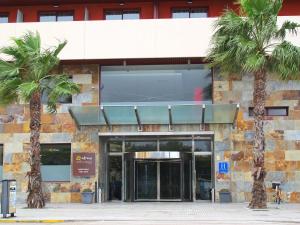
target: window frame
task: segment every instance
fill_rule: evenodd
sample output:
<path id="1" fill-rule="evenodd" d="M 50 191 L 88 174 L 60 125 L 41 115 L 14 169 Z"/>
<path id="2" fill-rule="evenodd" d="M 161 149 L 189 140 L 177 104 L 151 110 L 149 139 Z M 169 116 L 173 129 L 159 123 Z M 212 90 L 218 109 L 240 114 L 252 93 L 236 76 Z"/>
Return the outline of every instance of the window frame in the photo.
<path id="1" fill-rule="evenodd" d="M 7 23 L 9 23 L 9 13 L 7 12 L 0 12 L 0 17 L 7 17 Z M 0 24 L 4 24 L 6 23 L 1 23 L 0 21 Z"/>
<path id="2" fill-rule="evenodd" d="M 122 17 L 123 18 L 119 20 L 124 20 L 124 11 L 125 12 L 138 12 L 139 16 L 139 19 L 136 19 L 137 20 L 141 19 L 141 9 L 139 8 L 122 9 L 116 8 L 116 9 L 110 8 L 112 9 L 104 9 L 103 14 L 103 20 L 107 20 L 106 17 L 107 13 L 110 12 L 120 12 Z M 125 20 L 129 20 L 127 19 L 125 19 Z M 135 20 L 135 19 L 131 19 L 134 20 Z"/>
<path id="3" fill-rule="evenodd" d="M 111 104 L 113 105 L 117 102 L 108 102 L 102 101 L 103 89 L 103 77 L 102 68 L 105 67 L 117 67 L 120 65 L 112 64 L 108 64 L 104 65 L 99 65 L 99 82 L 98 86 L 99 90 L 99 95 L 98 95 L 100 103 L 103 104 L 109 105 Z M 141 63 L 143 64 L 138 63 L 134 63 L 129 65 L 130 66 L 163 66 L 177 66 L 188 65 L 184 63 L 178 63 L 174 64 L 170 63 Z M 215 70 L 216 69 L 212 68 L 210 70 L 211 77 L 210 75 L 211 85 L 211 99 L 209 100 L 204 100 L 206 101 L 210 101 L 211 104 L 214 104 L 214 94 L 213 96 L 214 91 L 214 87 L 213 82 L 214 84 L 214 78 Z M 200 62 L 196 62 L 198 63 L 193 63 L 189 65 L 207 65 Z M 145 103 L 143 102 L 134 102 L 128 101 L 131 103 L 136 103 L 134 104 L 141 103 Z M 184 102 L 188 103 L 194 100 L 191 100 L 187 101 L 180 101 L 180 102 Z M 120 102 L 120 101 L 116 103 L 118 103 L 122 105 L 125 102 Z M 179 101 L 172 101 L 174 102 L 178 102 Z M 164 101 L 159 101 L 160 103 Z M 202 68 L 205 69 L 205 67 Z"/>
<path id="4" fill-rule="evenodd" d="M 289 116 L 289 106 L 266 106 L 265 109 L 265 116 L 273 116 L 271 117 L 276 116 L 274 117 L 283 116 Z M 286 114 L 284 115 L 271 115 L 269 114 L 269 110 L 273 110 L 274 109 L 278 109 L 285 110 L 286 112 Z M 254 117 L 254 112 L 253 114 L 254 107 L 249 107 L 248 109 L 248 113 L 249 117 Z"/>
<path id="5" fill-rule="evenodd" d="M 72 168 L 71 170 L 72 164 L 72 147 L 71 143 L 41 143 L 41 149 L 40 147 L 41 155 L 41 168 L 42 178 L 43 182 L 70 182 L 72 174 L 71 176 Z M 69 164 L 42 164 L 42 158 L 43 160 L 42 154 L 43 150 L 43 146 L 62 146 L 60 145 L 68 146 L 69 150 Z M 62 176 L 55 176 L 57 170 L 62 171 L 62 169 L 64 169 L 65 173 L 66 174 L 62 173 L 59 174 L 65 174 Z M 45 169 L 49 170 L 49 173 L 46 174 L 48 175 L 47 177 L 43 177 L 43 169 Z M 49 179 L 49 174 L 51 174 L 50 177 Z"/>
<path id="6" fill-rule="evenodd" d="M 202 18 L 206 18 L 210 17 L 209 12 L 209 7 L 205 6 L 200 6 L 198 7 L 172 7 L 170 13 L 170 18 L 173 19 L 183 19 L 185 18 L 174 18 L 173 15 L 173 14 L 175 10 L 188 10 L 189 16 L 189 17 L 185 19 L 192 19 L 191 18 L 191 12 L 194 10 L 206 10 L 207 16 L 208 17 L 204 17 Z"/>
<path id="7" fill-rule="evenodd" d="M 40 22 L 68 22 L 68 21 L 59 21 L 57 20 L 59 15 L 59 14 L 68 13 L 72 14 L 73 18 L 72 22 L 73 21 L 75 21 L 75 14 L 74 10 L 64 10 L 60 11 L 40 11 L 38 12 L 38 16 L 37 21 Z M 51 14 L 52 12 L 55 17 L 55 21 L 41 21 L 40 18 L 41 20 L 41 15 L 44 14 Z M 69 23 L 70 22 L 72 21 L 69 21 Z"/>

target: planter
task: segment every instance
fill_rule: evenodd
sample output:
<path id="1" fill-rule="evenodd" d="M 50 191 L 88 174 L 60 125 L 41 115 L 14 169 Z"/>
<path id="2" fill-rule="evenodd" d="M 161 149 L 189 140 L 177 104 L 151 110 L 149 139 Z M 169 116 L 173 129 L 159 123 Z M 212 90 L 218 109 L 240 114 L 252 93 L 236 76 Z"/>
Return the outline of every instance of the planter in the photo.
<path id="1" fill-rule="evenodd" d="M 225 192 L 219 192 L 220 202 L 221 203 L 231 203 L 232 201 L 232 197 L 230 192 L 229 191 L 227 192 L 223 191 Z"/>
<path id="2" fill-rule="evenodd" d="M 81 196 L 82 203 L 87 204 L 92 204 L 94 199 L 94 192 L 83 192 L 82 191 Z"/>

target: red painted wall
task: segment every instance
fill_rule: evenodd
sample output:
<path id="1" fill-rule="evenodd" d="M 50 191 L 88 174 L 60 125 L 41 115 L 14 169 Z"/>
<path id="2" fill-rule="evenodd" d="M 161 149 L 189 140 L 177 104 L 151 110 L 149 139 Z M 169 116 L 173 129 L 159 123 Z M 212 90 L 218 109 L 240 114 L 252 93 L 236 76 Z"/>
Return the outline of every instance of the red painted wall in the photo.
<path id="1" fill-rule="evenodd" d="M 19 9 L 24 13 L 24 22 L 34 22 L 38 21 L 38 15 L 40 11 L 73 11 L 75 20 L 84 20 L 84 10 L 86 6 L 89 11 L 90 20 L 100 20 L 104 19 L 104 11 L 107 10 L 132 9 L 136 9 L 140 10 L 141 14 L 141 19 L 149 19 L 153 18 L 154 11 L 153 10 L 153 3 L 149 1 L 142 2 L 131 2 L 129 3 L 125 1 L 125 5 L 122 6 L 118 3 L 77 4 L 68 4 L 60 5 L 57 8 L 52 5 L 40 5 L 28 6 L 0 7 L 0 13 L 9 13 L 9 22 L 16 22 L 17 9 Z M 207 7 L 208 11 L 209 17 L 215 17 L 220 15 L 226 7 L 232 8 L 236 8 L 237 6 L 233 4 L 233 0 L 193 0 L 191 4 L 188 4 L 186 0 L 179 1 L 171 0 L 167 0 L 165 1 L 159 1 L 158 6 L 158 12 L 159 18 L 170 18 L 172 9 L 173 8 Z M 300 15 L 300 0 L 284 0 L 283 7 L 279 15 L 291 16 L 296 15 Z"/>

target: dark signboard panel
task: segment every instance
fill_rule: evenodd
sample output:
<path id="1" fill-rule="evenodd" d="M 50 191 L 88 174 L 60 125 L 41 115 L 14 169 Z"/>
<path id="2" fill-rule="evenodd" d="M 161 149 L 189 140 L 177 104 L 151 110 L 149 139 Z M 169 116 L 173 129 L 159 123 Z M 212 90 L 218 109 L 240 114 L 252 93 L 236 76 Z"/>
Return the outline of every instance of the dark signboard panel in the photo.
<path id="1" fill-rule="evenodd" d="M 72 166 L 73 176 L 84 177 L 96 176 L 95 161 L 95 153 L 73 153 L 73 159 Z"/>

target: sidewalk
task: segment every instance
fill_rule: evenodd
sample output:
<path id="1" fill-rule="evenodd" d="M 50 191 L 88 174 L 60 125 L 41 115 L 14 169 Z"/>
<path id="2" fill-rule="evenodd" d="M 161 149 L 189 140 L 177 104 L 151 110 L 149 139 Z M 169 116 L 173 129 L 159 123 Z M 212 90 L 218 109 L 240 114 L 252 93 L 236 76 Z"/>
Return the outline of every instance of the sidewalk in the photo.
<path id="1" fill-rule="evenodd" d="M 46 208 L 42 209 L 28 209 L 23 205 L 18 205 L 15 218 L 0 219 L 0 224 L 15 222 L 21 222 L 36 223 L 38 222 L 51 223 L 95 221 L 122 222 L 134 221 L 165 222 L 188 221 L 193 222 L 197 221 L 202 222 L 216 221 L 222 223 L 244 224 L 246 222 L 250 224 L 262 224 L 266 223 L 275 224 L 284 223 L 291 224 L 300 223 L 300 204 L 282 204 L 277 210 L 276 205 L 271 204 L 267 210 L 256 211 L 248 209 L 245 203 L 241 204 L 197 203 L 186 203 L 180 202 L 176 203 L 170 202 L 163 202 L 127 203 L 114 202 L 110 203 L 94 204 L 89 205 L 79 204 L 47 204 Z"/>

